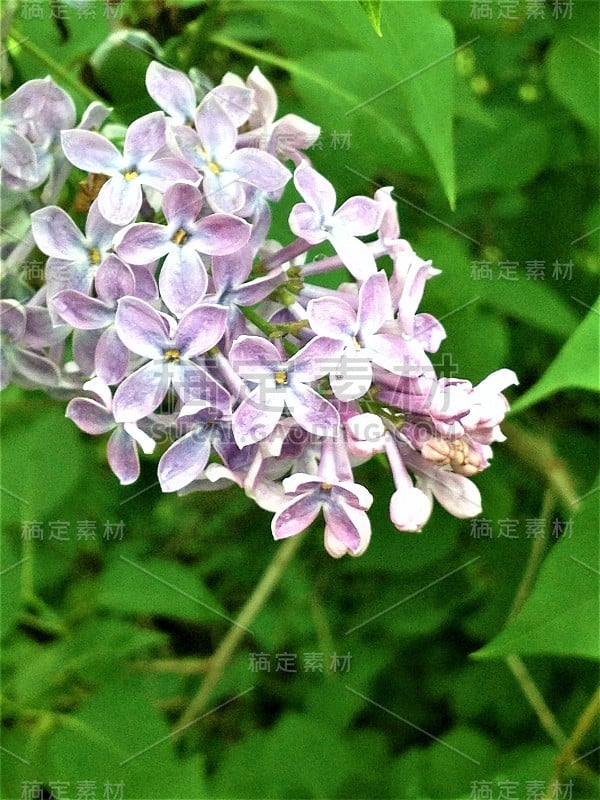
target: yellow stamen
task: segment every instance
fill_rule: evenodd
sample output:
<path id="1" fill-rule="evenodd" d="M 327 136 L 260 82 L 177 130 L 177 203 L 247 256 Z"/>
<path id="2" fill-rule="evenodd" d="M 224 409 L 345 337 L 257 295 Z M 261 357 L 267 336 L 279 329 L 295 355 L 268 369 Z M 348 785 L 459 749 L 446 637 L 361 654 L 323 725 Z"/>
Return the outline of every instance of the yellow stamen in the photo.
<path id="1" fill-rule="evenodd" d="M 172 237 L 171 241 L 177 245 L 181 245 L 185 242 L 187 238 L 187 234 L 184 229 L 180 228 Z"/>
<path id="2" fill-rule="evenodd" d="M 328 483 L 324 482 L 322 483 L 321 484 L 321 489 L 327 491 L 331 490 L 332 489 L 332 485 Z"/>
<path id="3" fill-rule="evenodd" d="M 124 173 L 124 177 L 126 181 L 130 181 L 135 178 L 138 177 L 138 173 L 134 170 L 129 170 Z"/>
<path id="4" fill-rule="evenodd" d="M 164 358 L 165 362 L 178 362 L 180 357 L 180 351 L 177 349 L 167 349 L 164 354 Z"/>
<path id="5" fill-rule="evenodd" d="M 209 161 L 207 165 L 210 170 L 216 175 L 220 174 L 221 170 L 221 169 L 218 164 L 212 161 Z"/>
<path id="6" fill-rule="evenodd" d="M 101 255 L 98 249 L 97 248 L 93 248 L 89 251 L 90 255 L 90 260 L 92 264 L 96 265 L 100 264 L 101 260 Z"/>
<path id="7" fill-rule="evenodd" d="M 287 384 L 287 373 L 284 371 L 278 371 L 274 373 L 275 380 L 277 385 L 283 385 Z"/>

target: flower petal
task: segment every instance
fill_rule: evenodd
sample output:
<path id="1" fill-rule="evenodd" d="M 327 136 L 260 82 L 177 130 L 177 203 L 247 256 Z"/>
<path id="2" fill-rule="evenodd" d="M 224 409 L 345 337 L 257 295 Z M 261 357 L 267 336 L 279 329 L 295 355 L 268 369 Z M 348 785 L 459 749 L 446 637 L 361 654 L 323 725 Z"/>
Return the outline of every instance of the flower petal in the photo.
<path id="1" fill-rule="evenodd" d="M 155 102 L 169 114 L 177 123 L 182 124 L 193 121 L 193 116 L 196 105 L 196 98 L 193 85 L 189 78 L 180 71 L 169 68 L 153 60 L 148 67 L 146 74 L 146 86 L 149 94 Z"/>
<path id="2" fill-rule="evenodd" d="M 125 231 L 116 247 L 118 255 L 130 264 L 135 265 L 147 264 L 160 258 L 170 251 L 172 244 L 168 227 L 156 223 L 142 222 L 132 225 Z"/>
<path id="3" fill-rule="evenodd" d="M 199 427 L 180 438 L 171 445 L 161 458 L 158 467 L 158 477 L 163 492 L 169 492 L 178 491 L 200 476 L 208 461 L 211 449 L 211 442 L 210 431 L 203 427 Z"/>
<path id="4" fill-rule="evenodd" d="M 272 377 L 273 374 L 285 360 L 273 343 L 257 336 L 241 336 L 234 343 L 228 356 L 233 368 L 241 377 L 252 381 L 259 382 L 261 378 L 267 376 Z"/>
<path id="5" fill-rule="evenodd" d="M 129 125 L 125 138 L 123 152 L 124 159 L 128 168 L 133 168 L 139 165 L 142 160 L 152 156 L 165 145 L 165 139 L 166 119 L 162 111 L 157 111 L 145 115 L 137 119 Z"/>
<path id="6" fill-rule="evenodd" d="M 111 325 L 101 334 L 95 350 L 94 363 L 97 374 L 103 382 L 109 385 L 115 385 L 121 382 L 127 373 L 129 358 L 129 352 L 118 336 L 115 326 Z"/>
<path id="7" fill-rule="evenodd" d="M 375 274 L 377 270 L 374 258 L 372 254 L 365 243 L 358 239 L 349 235 L 332 233 L 328 237 L 331 243 L 344 264 L 353 277 L 360 281 L 364 281 L 371 275 Z"/>
<path id="8" fill-rule="evenodd" d="M 113 411 L 116 422 L 136 422 L 145 417 L 157 408 L 164 399 L 170 384 L 169 370 L 165 368 L 166 364 L 156 361 L 152 361 L 137 370 L 124 380 L 117 388 L 113 400 Z"/>
<path id="9" fill-rule="evenodd" d="M 166 320 L 151 306 L 142 300 L 132 297 L 126 297 L 118 301 L 115 323 L 118 335 L 126 346 L 133 352 L 151 359 L 155 358 L 162 359 L 164 355 L 164 351 L 168 346 L 168 341 L 169 332 Z"/>
<path id="10" fill-rule="evenodd" d="M 73 421 L 79 429 L 91 435 L 97 435 L 102 434 L 110 430 L 115 426 L 115 422 L 112 413 L 105 408 L 102 404 L 88 398 L 77 397 L 71 400 L 67 406 L 65 416 Z"/>
<path id="11" fill-rule="evenodd" d="M 95 289 L 99 298 L 108 305 L 114 305 L 119 298 L 129 295 L 134 295 L 136 288 L 136 282 L 134 274 L 131 268 L 115 255 L 110 254 L 99 267 L 94 280 Z"/>
<path id="12" fill-rule="evenodd" d="M 294 498 L 279 510 L 275 515 L 272 521 L 272 535 L 277 540 L 284 539 L 305 531 L 314 521 L 318 515 L 321 507 L 321 503 L 318 494 L 307 494 Z"/>
<path id="13" fill-rule="evenodd" d="M 294 175 L 294 183 L 298 191 L 305 201 L 316 211 L 320 214 L 322 218 L 329 219 L 333 214 L 336 202 L 336 194 L 333 185 L 303 160 L 300 165 L 296 168 Z"/>
<path id="14" fill-rule="evenodd" d="M 36 243 L 41 251 L 49 256 L 66 260 L 76 260 L 83 257 L 87 258 L 88 252 L 83 235 L 70 217 L 60 208 L 56 206 L 49 206 L 32 213 L 31 218 L 32 232 Z"/>
<path id="15" fill-rule="evenodd" d="M 355 236 L 362 236 L 375 232 L 379 226 L 382 215 L 382 208 L 378 202 L 367 197 L 361 196 L 355 196 L 350 198 L 334 213 L 333 220 L 336 230 Z"/>
<path id="16" fill-rule="evenodd" d="M 269 398 L 267 406 L 263 387 L 259 386 L 244 400 L 233 414 L 232 423 L 233 434 L 238 447 L 243 448 L 250 444 L 261 441 L 267 437 L 275 428 L 281 417 L 284 406 L 284 394 L 276 392 L 269 393 Z"/>
<path id="17" fill-rule="evenodd" d="M 106 327 L 114 320 L 114 311 L 101 301 L 73 290 L 68 289 L 58 292 L 51 301 L 55 311 L 70 325 L 76 328 L 91 330 Z"/>
<path id="18" fill-rule="evenodd" d="M 202 219 L 198 225 L 196 231 L 190 238 L 190 244 L 203 253 L 211 255 L 225 255 L 233 253 L 239 250 L 248 242 L 252 229 L 248 223 L 232 215 L 221 213 L 215 213 Z"/>
<path id="19" fill-rule="evenodd" d="M 324 436 L 331 436 L 337 433 L 340 423 L 339 413 L 334 406 L 310 387 L 298 382 L 292 387 L 286 393 L 285 400 L 291 414 L 301 427 L 313 434 Z"/>
<path id="20" fill-rule="evenodd" d="M 181 352 L 182 357 L 189 359 L 206 352 L 217 344 L 223 336 L 227 319 L 227 309 L 222 306 L 206 304 L 188 309 L 182 316 L 173 340 L 174 344 Z"/>
<path id="21" fill-rule="evenodd" d="M 119 425 L 114 430 L 109 439 L 107 447 L 107 460 L 113 472 L 119 478 L 121 485 L 128 485 L 135 482 L 138 478 L 140 473 L 140 469 L 139 458 L 136 444 L 133 438 Z"/>
<path id="22" fill-rule="evenodd" d="M 120 174 L 116 174 L 103 185 L 98 196 L 98 206 L 101 213 L 108 221 L 116 225 L 124 226 L 133 221 L 139 212 L 142 202 L 142 193 L 139 178 L 127 180 Z"/>
<path id="23" fill-rule="evenodd" d="M 366 279 L 360 288 L 357 317 L 359 330 L 362 335 L 375 334 L 387 320 L 393 319 L 393 315 L 390 292 L 385 271 L 381 270 Z"/>
<path id="24" fill-rule="evenodd" d="M 304 382 L 309 382 L 317 380 L 336 369 L 345 346 L 343 341 L 325 336 L 317 336 L 312 339 L 297 353 L 289 359 L 288 366 L 291 373 L 294 387 L 297 381 Z"/>
<path id="25" fill-rule="evenodd" d="M 189 247 L 173 248 L 166 258 L 159 276 L 159 286 L 162 299 L 172 313 L 179 317 L 191 306 L 201 301 L 205 294 L 208 283 L 208 279 L 205 267 L 198 253 Z"/>
<path id="26" fill-rule="evenodd" d="M 355 335 L 357 326 L 356 311 L 343 299 L 336 297 L 323 297 L 309 301 L 307 308 L 307 316 L 311 328 L 317 335 L 345 341 Z"/>
<path id="27" fill-rule="evenodd" d="M 224 165 L 226 169 L 237 174 L 240 178 L 265 192 L 273 192 L 282 189 L 291 178 L 291 172 L 273 156 L 266 152 L 255 148 L 242 148 L 233 152 Z"/>
<path id="28" fill-rule="evenodd" d="M 69 161 L 73 164 L 86 172 L 113 175 L 126 166 L 121 155 L 115 146 L 103 136 L 95 132 L 84 130 L 73 129 L 62 131 L 61 136 L 62 149 Z"/>

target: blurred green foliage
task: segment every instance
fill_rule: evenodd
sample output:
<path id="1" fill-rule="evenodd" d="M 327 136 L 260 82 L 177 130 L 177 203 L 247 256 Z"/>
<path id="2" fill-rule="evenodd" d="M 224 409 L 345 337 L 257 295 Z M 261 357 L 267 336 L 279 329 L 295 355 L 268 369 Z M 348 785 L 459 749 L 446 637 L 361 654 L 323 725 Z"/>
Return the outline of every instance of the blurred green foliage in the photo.
<path id="1" fill-rule="evenodd" d="M 594 2 L 334 2 L 330 0 L 126 0 L 121 3 L 22 0 L 14 5 L 4 70 L 6 95 L 30 78 L 52 74 L 82 108 L 95 94 L 114 106 L 113 120 L 125 123 L 154 108 L 144 89 L 144 71 L 152 58 L 218 82 L 228 69 L 244 77 L 256 62 L 278 89 L 281 113 L 294 112 L 322 126 L 322 137 L 309 154 L 342 198 L 393 184 L 405 237 L 444 273 L 429 284 L 423 308 L 441 318 L 448 334 L 436 366 L 475 381 L 506 365 L 521 379 L 506 444 L 497 446 L 493 466 L 479 477 L 485 513 L 476 521 L 454 520 L 438 508 L 421 534 L 399 534 L 386 516 L 391 481 L 375 462 L 358 473 L 374 494 L 372 544 L 362 559 L 333 561 L 324 552 L 317 523 L 225 670 L 201 719 L 176 741 L 169 733 L 197 690 L 207 662 L 281 545 L 271 541 L 268 516 L 237 491 L 162 497 L 155 481 L 156 458 L 146 461 L 139 484 L 121 488 L 105 464 L 104 443 L 83 436 L 63 417 L 61 402 L 11 388 L 3 394 L 2 554 L 3 718 L 2 796 L 6 798 L 438 798 L 593 798 L 600 761 L 592 729 L 578 745 L 583 758 L 554 764 L 557 752 L 502 658 L 524 654 L 531 677 L 568 737 L 589 701 L 598 679 L 598 451 L 597 447 L 599 216 L 598 198 L 598 4 Z M 506 623 L 532 551 L 545 560 L 520 613 Z M 293 190 L 275 214 L 275 233 L 283 242 Z"/>

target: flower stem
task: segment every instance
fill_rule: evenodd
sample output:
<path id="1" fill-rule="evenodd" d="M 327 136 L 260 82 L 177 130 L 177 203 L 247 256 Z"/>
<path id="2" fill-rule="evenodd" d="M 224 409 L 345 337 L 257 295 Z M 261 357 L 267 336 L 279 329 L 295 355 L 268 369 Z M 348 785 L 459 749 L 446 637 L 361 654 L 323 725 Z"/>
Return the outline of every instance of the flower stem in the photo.
<path id="1" fill-rule="evenodd" d="M 172 736 L 177 737 L 201 715 L 206 706 L 226 667 L 246 632 L 266 602 L 283 575 L 285 569 L 302 543 L 304 537 L 296 535 L 288 539 L 278 547 L 276 554 L 266 569 L 256 587 L 239 614 L 235 624 L 231 627 L 214 654 L 210 659 L 209 666 L 203 683 L 187 709 L 178 721 Z"/>

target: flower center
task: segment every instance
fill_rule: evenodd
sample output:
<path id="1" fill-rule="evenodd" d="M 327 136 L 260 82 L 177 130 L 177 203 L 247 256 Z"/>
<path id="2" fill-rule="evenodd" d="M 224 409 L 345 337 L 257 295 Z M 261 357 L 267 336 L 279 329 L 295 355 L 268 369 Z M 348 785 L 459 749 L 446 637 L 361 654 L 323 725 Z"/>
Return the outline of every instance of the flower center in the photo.
<path id="1" fill-rule="evenodd" d="M 180 358 L 180 350 L 174 348 L 172 349 L 167 349 L 164 353 L 164 358 L 165 362 L 170 363 L 177 363 Z"/>
<path id="2" fill-rule="evenodd" d="M 221 167 L 213 161 L 208 161 L 207 166 L 213 174 L 218 175 L 221 171 Z"/>
<path id="3" fill-rule="evenodd" d="M 332 489 L 332 485 L 328 483 L 324 482 L 322 482 L 321 485 L 321 489 L 324 491 L 329 491 Z"/>
<path id="4" fill-rule="evenodd" d="M 287 385 L 287 372 L 283 370 L 275 371 L 274 375 L 275 381 L 277 385 Z"/>
<path id="5" fill-rule="evenodd" d="M 97 248 L 93 248 L 89 250 L 89 257 L 90 261 L 93 265 L 97 265 L 101 263 L 101 256 L 100 252 Z"/>
<path id="6" fill-rule="evenodd" d="M 352 342 L 356 350 L 360 350 L 361 349 L 361 345 L 358 340 L 356 336 L 353 336 L 352 338 Z"/>
<path id="7" fill-rule="evenodd" d="M 171 240 L 174 243 L 179 246 L 185 243 L 188 237 L 187 233 L 182 227 L 176 231 Z"/>
<path id="8" fill-rule="evenodd" d="M 138 175 L 137 171 L 133 170 L 127 170 L 127 171 L 123 173 L 124 177 L 126 181 L 130 181 L 137 177 L 138 177 Z"/>

